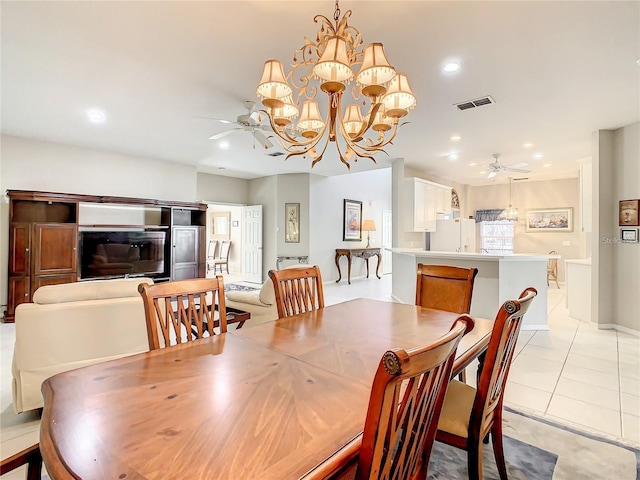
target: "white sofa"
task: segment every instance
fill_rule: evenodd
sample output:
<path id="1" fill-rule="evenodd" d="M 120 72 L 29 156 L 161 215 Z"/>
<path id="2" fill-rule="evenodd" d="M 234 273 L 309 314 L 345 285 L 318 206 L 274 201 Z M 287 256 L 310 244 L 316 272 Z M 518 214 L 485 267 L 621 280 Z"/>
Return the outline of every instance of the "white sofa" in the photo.
<path id="1" fill-rule="evenodd" d="M 98 280 L 40 287 L 33 295 L 33 302 L 17 306 L 15 318 L 16 336 L 12 368 L 13 380 L 12 386 L 14 410 L 18 413 L 43 407 L 41 385 L 44 380 L 58 373 L 149 350 L 143 302 L 137 288 L 140 283 L 154 283 L 150 278 L 133 278 L 126 279 Z"/>
<path id="2" fill-rule="evenodd" d="M 245 324 L 245 328 L 249 326 L 274 320 L 278 318 L 277 308 L 275 302 L 275 294 L 272 279 L 268 278 L 259 290 L 249 291 L 233 291 L 225 292 L 226 306 L 249 312 L 251 313 L 251 319 Z"/>

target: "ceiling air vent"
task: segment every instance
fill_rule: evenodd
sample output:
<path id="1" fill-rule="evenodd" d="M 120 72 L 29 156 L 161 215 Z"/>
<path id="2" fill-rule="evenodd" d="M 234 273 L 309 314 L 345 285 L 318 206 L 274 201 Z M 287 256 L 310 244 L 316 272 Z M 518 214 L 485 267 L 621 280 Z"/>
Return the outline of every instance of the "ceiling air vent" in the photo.
<path id="1" fill-rule="evenodd" d="M 480 98 L 455 104 L 455 105 L 460 111 L 465 110 L 495 103 L 491 96 L 486 96 Z"/>
<path id="2" fill-rule="evenodd" d="M 285 155 L 285 153 L 284 152 L 276 151 L 274 152 L 266 153 L 267 156 L 275 157 Z"/>

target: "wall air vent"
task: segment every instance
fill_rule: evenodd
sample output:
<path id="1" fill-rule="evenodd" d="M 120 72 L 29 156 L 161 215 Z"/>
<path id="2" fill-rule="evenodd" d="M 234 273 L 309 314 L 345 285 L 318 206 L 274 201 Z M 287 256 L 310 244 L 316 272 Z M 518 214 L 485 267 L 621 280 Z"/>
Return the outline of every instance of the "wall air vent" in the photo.
<path id="1" fill-rule="evenodd" d="M 266 153 L 267 156 L 276 157 L 281 156 L 286 154 L 284 152 L 276 151 L 274 152 Z"/>
<path id="2" fill-rule="evenodd" d="M 490 96 L 487 96 L 471 100 L 458 103 L 454 105 L 460 110 L 465 110 L 495 103 L 495 100 Z"/>

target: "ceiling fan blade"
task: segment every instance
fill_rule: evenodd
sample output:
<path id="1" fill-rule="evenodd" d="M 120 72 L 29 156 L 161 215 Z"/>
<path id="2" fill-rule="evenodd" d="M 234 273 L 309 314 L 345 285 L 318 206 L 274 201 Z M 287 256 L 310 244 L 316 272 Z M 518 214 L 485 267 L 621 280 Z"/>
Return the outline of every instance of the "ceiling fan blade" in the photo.
<path id="1" fill-rule="evenodd" d="M 211 117 L 203 116 L 197 116 L 194 118 L 197 118 L 211 120 L 226 124 L 237 124 L 237 122 L 229 120 Z"/>
<path id="2" fill-rule="evenodd" d="M 261 116 L 259 111 L 254 111 L 248 116 L 256 123 L 260 123 L 261 119 Z"/>
<path id="3" fill-rule="evenodd" d="M 496 176 L 497 175 L 497 171 L 493 171 L 488 174 L 487 178 L 492 178 Z"/>
<path id="4" fill-rule="evenodd" d="M 505 166 L 504 169 L 510 171 L 524 173 L 529 173 L 532 171 L 530 170 L 516 168 L 513 168 L 509 166 Z"/>
<path id="5" fill-rule="evenodd" d="M 238 128 L 234 128 L 209 137 L 210 140 L 216 140 L 224 137 L 230 134 L 239 132 L 244 130 L 244 128 L 240 127 Z"/>
<path id="6" fill-rule="evenodd" d="M 506 166 L 506 167 L 511 168 L 517 168 L 524 167 L 528 166 L 528 163 L 524 162 L 523 162 L 515 164 L 507 165 Z"/>
<path id="7" fill-rule="evenodd" d="M 261 132 L 257 130 L 254 130 L 253 133 L 254 137 L 260 142 L 265 149 L 269 149 L 269 148 L 273 147 L 273 145 L 265 135 Z"/>

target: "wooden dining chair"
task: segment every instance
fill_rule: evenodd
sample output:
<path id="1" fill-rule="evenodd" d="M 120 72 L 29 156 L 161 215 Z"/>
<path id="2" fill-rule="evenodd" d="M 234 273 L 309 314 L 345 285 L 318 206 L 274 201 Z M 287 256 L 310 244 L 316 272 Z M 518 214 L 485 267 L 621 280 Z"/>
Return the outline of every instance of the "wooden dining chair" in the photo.
<path id="1" fill-rule="evenodd" d="M 281 270 L 269 270 L 269 276 L 274 284 L 275 298 L 278 314 L 278 318 L 282 318 L 317 309 L 324 308 L 324 298 L 321 274 L 318 266 L 311 267 L 289 268 Z"/>
<path id="2" fill-rule="evenodd" d="M 428 345 L 407 350 L 396 349 L 388 351 L 382 356 L 373 381 L 363 434 L 345 446 L 335 455 L 319 466 L 313 473 L 313 478 L 356 479 L 403 479 L 426 480 L 430 456 L 435 437 L 438 420 L 449 382 L 458 344 L 463 335 L 473 329 L 474 321 L 469 315 L 461 315 L 453 324 L 449 332 Z"/>
<path id="3" fill-rule="evenodd" d="M 140 284 L 138 288 L 143 300 L 146 320 L 149 348 L 153 350 L 202 338 L 206 333 L 210 336 L 217 334 L 213 328 L 219 328 L 219 333 L 227 333 L 227 321 L 223 280 L 222 275 L 212 279 L 194 279 L 152 284 Z"/>
<path id="4" fill-rule="evenodd" d="M 4 475 L 24 465 L 27 465 L 26 478 L 28 480 L 40 480 L 42 473 L 42 458 L 38 443 L 37 443 L 5 459 L 0 462 L 0 476 Z"/>
<path id="5" fill-rule="evenodd" d="M 231 240 L 225 240 L 221 242 L 220 249 L 220 253 L 219 257 L 213 260 L 214 275 L 219 268 L 221 274 L 223 265 L 226 269 L 226 273 L 229 274 L 229 269 L 228 264 L 230 252 L 231 244 Z"/>
<path id="6" fill-rule="evenodd" d="M 438 425 L 436 440 L 467 451 L 469 480 L 482 480 L 482 443 L 490 432 L 497 466 L 501 480 L 508 480 L 504 455 L 502 433 L 502 416 L 504 391 L 522 320 L 537 292 L 533 287 L 526 288 L 517 300 L 506 301 L 498 311 L 480 374 L 477 389 L 456 380 L 452 380 L 447 393 Z"/>
<path id="7" fill-rule="evenodd" d="M 554 258 L 548 260 L 547 267 L 547 286 L 549 286 L 549 279 L 554 280 L 558 289 L 559 287 L 557 276 L 558 264 L 558 259 Z M 548 253 L 551 255 L 557 255 L 557 251 L 552 250 Z"/>
<path id="8" fill-rule="evenodd" d="M 417 269 L 416 295 L 415 305 L 461 314 L 470 312 L 474 281 L 478 272 L 478 268 L 468 268 L 440 265 L 426 265 L 419 263 Z M 459 376 L 461 381 L 466 381 L 466 373 L 463 369 Z"/>
<path id="9" fill-rule="evenodd" d="M 419 306 L 452 312 L 461 314 L 470 312 L 474 281 L 478 272 L 477 268 L 467 268 L 439 265 L 426 265 L 419 263 L 417 270 L 417 278 L 415 304 Z"/>
<path id="10" fill-rule="evenodd" d="M 207 272 L 215 270 L 215 266 L 214 262 L 216 258 L 216 254 L 218 241 L 216 240 L 212 240 L 208 242 L 207 253 L 206 268 Z"/>

